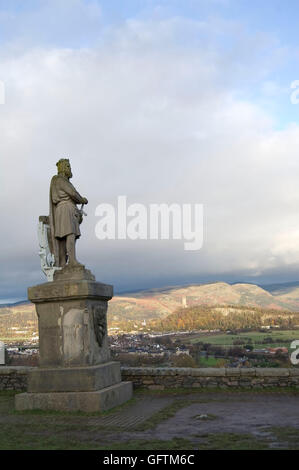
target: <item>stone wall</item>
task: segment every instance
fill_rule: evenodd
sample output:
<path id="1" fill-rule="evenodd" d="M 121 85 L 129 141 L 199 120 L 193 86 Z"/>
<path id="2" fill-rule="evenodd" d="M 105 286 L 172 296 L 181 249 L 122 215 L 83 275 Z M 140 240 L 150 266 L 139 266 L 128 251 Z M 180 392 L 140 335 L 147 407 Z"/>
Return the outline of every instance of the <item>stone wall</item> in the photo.
<path id="1" fill-rule="evenodd" d="M 188 368 L 174 368 L 124 367 L 121 369 L 122 375 L 122 380 L 133 382 L 135 388 L 145 388 L 153 390 L 159 390 L 177 388 L 242 388 L 291 387 L 299 388 L 299 368 Z M 27 374 L 30 368 L 28 367 L 12 367 L 4 366 L 0 368 L 0 390 L 9 390 L 24 391 L 27 387 Z"/>
<path id="2" fill-rule="evenodd" d="M 25 391 L 27 388 L 27 381 L 28 371 L 31 369 L 28 367 L 16 366 L 12 367 L 6 366 L 2 366 L 4 367 L 0 367 L 0 391 L 6 391 L 10 390 L 21 391 Z"/>
<path id="3" fill-rule="evenodd" d="M 299 388 L 299 368 L 200 368 L 122 368 L 122 376 L 123 380 L 132 381 L 136 389 L 141 387 L 155 390 L 159 390 L 175 388 L 203 388 L 207 387 L 214 388 L 252 388 L 279 387 L 294 387 Z"/>

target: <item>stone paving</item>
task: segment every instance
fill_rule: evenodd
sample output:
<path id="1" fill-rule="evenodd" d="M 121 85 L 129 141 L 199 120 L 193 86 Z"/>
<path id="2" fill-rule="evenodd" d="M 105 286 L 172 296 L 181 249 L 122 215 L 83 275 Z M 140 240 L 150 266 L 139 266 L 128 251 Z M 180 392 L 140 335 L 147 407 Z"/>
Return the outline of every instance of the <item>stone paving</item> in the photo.
<path id="1" fill-rule="evenodd" d="M 108 429 L 112 427 L 115 428 L 134 429 L 140 424 L 145 422 L 155 414 L 163 409 L 168 405 L 174 401 L 166 397 L 152 397 L 148 396 L 137 399 L 137 402 L 122 410 L 118 410 L 110 414 L 97 418 L 90 419 L 90 423 L 101 427 L 104 426 Z"/>
<path id="2" fill-rule="evenodd" d="M 152 397 L 150 396 L 138 397 L 135 403 L 122 410 L 118 411 L 114 414 L 99 418 L 92 418 L 89 423 L 100 427 L 104 426 L 108 433 L 113 426 L 115 432 L 113 439 L 121 441 L 127 441 L 131 439 L 151 439 L 170 440 L 176 438 L 185 438 L 194 440 L 194 436 L 198 436 L 219 433 L 250 434 L 255 437 L 260 438 L 269 437 L 269 428 L 274 427 L 290 427 L 299 430 L 299 396 L 286 393 L 230 393 L 220 392 L 218 393 L 194 393 L 186 395 Z M 147 429 L 147 421 L 156 413 L 163 410 L 166 406 L 179 401 L 182 406 L 168 418 L 163 417 L 153 427 L 151 423 Z M 145 423 L 144 430 L 139 431 L 137 426 L 141 423 Z"/>
<path id="3" fill-rule="evenodd" d="M 161 422 L 154 431 L 154 435 L 164 436 L 170 439 L 177 436 L 196 435 L 221 432 L 232 433 L 248 433 L 259 436 L 263 435 L 269 427 L 275 426 L 279 426 L 299 428 L 299 396 L 281 395 L 256 395 L 244 394 L 226 395 L 224 393 L 222 397 L 213 395 L 208 398 L 212 401 L 205 403 L 194 403 L 180 410 L 172 417 L 165 422 Z M 205 415 L 209 418 L 205 419 Z"/>

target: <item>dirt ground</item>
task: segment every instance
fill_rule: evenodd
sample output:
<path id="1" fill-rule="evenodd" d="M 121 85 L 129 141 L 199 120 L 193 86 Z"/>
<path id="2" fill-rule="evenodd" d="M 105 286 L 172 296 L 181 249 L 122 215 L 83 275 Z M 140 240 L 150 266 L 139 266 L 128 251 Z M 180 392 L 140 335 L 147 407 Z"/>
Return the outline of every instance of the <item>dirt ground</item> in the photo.
<path id="1" fill-rule="evenodd" d="M 66 413 L 38 411 L 30 412 L 15 412 L 14 407 L 14 395 L 10 393 L 0 392 L 0 449 L 104 449 L 108 450 L 119 449 L 178 449 L 299 449 L 299 391 L 277 392 L 273 391 L 261 392 L 209 392 L 179 391 L 175 393 L 170 391 L 159 392 L 137 391 L 129 403 L 103 414 Z"/>

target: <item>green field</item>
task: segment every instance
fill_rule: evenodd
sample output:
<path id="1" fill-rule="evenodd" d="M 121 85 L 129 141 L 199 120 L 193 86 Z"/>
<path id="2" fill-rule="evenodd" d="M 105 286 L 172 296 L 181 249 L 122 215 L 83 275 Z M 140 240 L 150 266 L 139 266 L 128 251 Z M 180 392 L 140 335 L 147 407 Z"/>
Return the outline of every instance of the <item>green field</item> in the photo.
<path id="1" fill-rule="evenodd" d="M 209 343 L 212 345 L 217 345 L 227 347 L 233 346 L 234 341 L 241 339 L 250 342 L 250 338 L 252 342 L 251 344 L 256 348 L 271 347 L 286 347 L 290 349 L 290 345 L 293 340 L 299 340 L 299 329 L 295 330 L 283 330 L 277 331 L 273 330 L 262 332 L 250 332 L 234 334 L 222 334 L 200 335 L 191 339 L 190 338 L 190 343 L 196 344 L 197 342 Z M 261 342 L 265 339 L 272 338 L 272 342 L 271 340 L 261 344 Z"/>
<path id="2" fill-rule="evenodd" d="M 201 357 L 199 360 L 199 367 L 223 367 L 228 361 L 229 360 L 218 359 L 212 356 L 208 357 Z"/>
<path id="3" fill-rule="evenodd" d="M 24 336 L 26 335 L 20 336 L 15 336 L 17 335 L 11 336 L 6 336 L 2 335 L 4 336 L 0 336 L 0 341 L 2 341 L 6 344 L 21 344 L 25 342 L 30 342 L 31 336 L 33 335 Z"/>

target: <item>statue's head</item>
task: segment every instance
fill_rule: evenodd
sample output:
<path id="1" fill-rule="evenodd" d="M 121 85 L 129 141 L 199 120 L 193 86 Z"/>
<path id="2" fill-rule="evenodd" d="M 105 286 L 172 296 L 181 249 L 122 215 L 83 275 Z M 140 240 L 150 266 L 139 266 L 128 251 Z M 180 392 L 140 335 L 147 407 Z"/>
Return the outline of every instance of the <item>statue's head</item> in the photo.
<path id="1" fill-rule="evenodd" d="M 64 176 L 71 179 L 72 175 L 71 167 L 69 159 L 60 159 L 56 164 L 58 170 L 58 174 Z"/>

